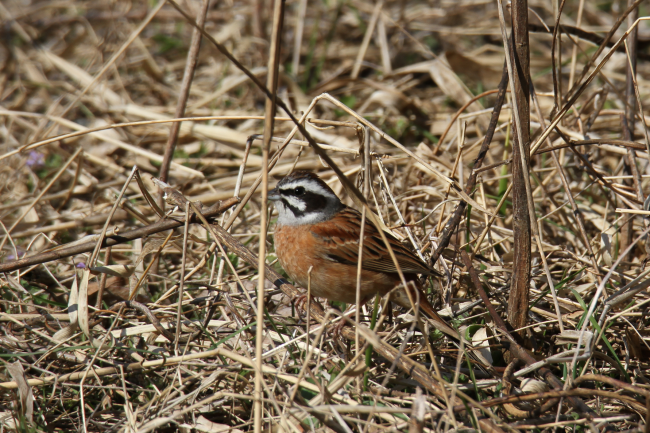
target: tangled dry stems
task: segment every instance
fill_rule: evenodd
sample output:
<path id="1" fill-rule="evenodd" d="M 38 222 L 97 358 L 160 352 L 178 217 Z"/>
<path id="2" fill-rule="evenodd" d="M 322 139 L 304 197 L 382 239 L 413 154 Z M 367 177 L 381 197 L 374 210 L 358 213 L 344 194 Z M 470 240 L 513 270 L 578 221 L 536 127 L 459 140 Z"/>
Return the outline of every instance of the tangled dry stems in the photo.
<path id="1" fill-rule="evenodd" d="M 204 118 L 182 123 L 168 181 L 174 191 L 205 206 L 221 203 L 226 211 L 210 220 L 232 232 L 228 240 L 195 219 L 184 229 L 183 197 L 175 197 L 181 210 L 164 216 L 156 206 L 160 190 L 155 184 L 170 129 L 168 121 L 176 111 L 192 28 L 169 4 L 153 14 L 142 5 L 63 2 L 22 3 L 9 1 L 0 5 L 7 32 L 0 48 L 2 268 L 17 259 L 48 258 L 9 270 L 1 276 L 2 419 L 2 428 L 36 431 L 168 431 L 193 428 L 199 431 L 253 430 L 257 268 L 254 258 L 261 230 L 269 230 L 267 277 L 281 271 L 273 251 L 273 213 L 269 227 L 260 227 L 261 141 L 264 95 L 209 42 L 200 48 L 185 115 Z M 448 339 L 433 330 L 424 338 L 408 312 L 395 310 L 389 321 L 381 304 L 364 306 L 360 339 L 333 339 L 316 319 L 341 317 L 336 311 L 315 310 L 309 319 L 290 303 L 294 288 L 277 278 L 267 284 L 263 347 L 263 427 L 268 430 L 524 430 L 548 428 L 642 430 L 647 426 L 648 385 L 646 223 L 641 211 L 647 189 L 648 153 L 643 102 L 650 88 L 647 64 L 647 26 L 641 22 L 637 72 L 633 96 L 624 86 L 629 59 L 624 50 L 613 54 L 531 159 L 531 182 L 542 251 L 534 246 L 527 328 L 513 332 L 538 363 L 522 362 L 496 319 L 506 316 L 513 257 L 512 207 L 509 195 L 513 122 L 507 98 L 467 209 L 435 266 L 449 277 L 431 282 L 430 298 L 494 368 L 482 368 Z M 429 258 L 461 197 L 442 175 L 465 187 L 489 124 L 494 93 L 470 102 L 472 96 L 497 87 L 505 57 L 494 3 L 349 2 L 308 4 L 302 1 L 286 3 L 278 96 L 298 114 L 306 113 L 308 132 L 357 187 L 370 172 L 367 201 L 391 232 Z M 566 2 L 561 23 L 588 32 L 560 38 L 561 79 L 553 81 L 550 34 L 531 33 L 531 72 L 539 106 L 530 105 L 533 142 L 558 113 L 555 91 L 565 98 L 596 48 L 592 43 L 611 29 L 625 5 Z M 270 8 L 254 2 L 211 4 L 205 30 L 264 82 L 271 29 Z M 274 180 L 297 168 L 317 171 L 351 206 L 355 204 L 332 171 L 298 135 L 282 151 L 270 172 Z M 271 152 L 272 157 L 295 125 L 278 111 Z M 642 106 L 631 136 L 624 136 L 625 108 Z M 552 28 L 555 14 L 547 3 L 529 3 L 532 10 Z M 564 381 L 564 389 L 546 390 L 544 370 Z M 483 285 L 496 318 L 481 299 L 477 285 Z M 176 219 L 176 230 L 147 229 Z M 93 254 L 101 233 L 111 246 Z M 372 313 L 380 309 L 380 326 L 370 331 Z M 589 351 L 571 352 L 579 338 Z M 141 178 L 125 182 L 136 165 Z M 608 45 L 617 42 L 626 29 L 625 23 Z M 461 251 L 470 253 L 471 268 L 462 260 Z M 137 230 L 127 243 L 114 240 Z M 201 2 L 187 2 L 195 16 Z M 577 410 L 571 399 L 579 399 L 586 410 Z M 587 321 L 586 314 L 592 304 L 597 308 Z M 84 281 L 91 265 L 97 273 Z"/>

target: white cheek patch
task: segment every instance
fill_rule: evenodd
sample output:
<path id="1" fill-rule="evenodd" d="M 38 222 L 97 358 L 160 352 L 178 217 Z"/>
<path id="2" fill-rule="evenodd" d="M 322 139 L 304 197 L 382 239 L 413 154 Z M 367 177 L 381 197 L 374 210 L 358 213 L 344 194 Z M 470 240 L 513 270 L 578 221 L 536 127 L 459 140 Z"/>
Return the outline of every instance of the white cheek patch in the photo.
<path id="1" fill-rule="evenodd" d="M 294 211 L 281 201 L 275 202 L 278 213 L 278 219 L 277 221 L 278 225 L 291 226 L 297 226 L 307 224 L 312 224 L 327 220 L 331 217 L 331 214 L 327 212 L 316 212 L 302 213 L 298 215 L 294 214 Z M 291 201 L 286 198 L 283 198 L 289 202 Z"/>
<path id="2" fill-rule="evenodd" d="M 314 213 L 307 213 L 300 217 L 295 219 L 294 225 L 313 224 L 327 220 L 330 216 L 326 214 L 313 212 Z"/>
<path id="3" fill-rule="evenodd" d="M 283 197 L 283 198 L 291 207 L 299 210 L 300 211 L 304 211 L 306 208 L 306 203 L 298 198 L 290 196 Z"/>
<path id="4" fill-rule="evenodd" d="M 303 214 L 298 217 L 290 210 L 286 209 L 279 213 L 279 217 L 277 221 L 279 225 L 291 226 L 295 226 L 307 224 L 312 224 L 327 220 L 328 216 L 327 214 L 317 213 L 316 212 Z"/>

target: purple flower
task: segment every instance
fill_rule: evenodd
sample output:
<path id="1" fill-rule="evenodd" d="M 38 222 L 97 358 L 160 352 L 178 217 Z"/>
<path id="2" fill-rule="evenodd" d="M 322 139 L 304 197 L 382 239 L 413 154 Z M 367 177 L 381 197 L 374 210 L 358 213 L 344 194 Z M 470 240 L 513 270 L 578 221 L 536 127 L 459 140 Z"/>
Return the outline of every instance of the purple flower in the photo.
<path id="1" fill-rule="evenodd" d="M 20 257 L 25 255 L 25 253 L 23 252 L 18 252 L 18 256 L 17 258 L 15 254 L 10 254 L 7 256 L 7 260 L 11 261 L 19 259 Z"/>
<path id="2" fill-rule="evenodd" d="M 43 166 L 45 163 L 45 157 L 42 153 L 35 151 L 31 151 L 29 154 L 26 164 L 30 167 L 35 168 Z"/>
<path id="3" fill-rule="evenodd" d="M 77 264 L 76 263 L 76 268 L 85 269 L 86 267 L 85 263 L 81 262 Z"/>

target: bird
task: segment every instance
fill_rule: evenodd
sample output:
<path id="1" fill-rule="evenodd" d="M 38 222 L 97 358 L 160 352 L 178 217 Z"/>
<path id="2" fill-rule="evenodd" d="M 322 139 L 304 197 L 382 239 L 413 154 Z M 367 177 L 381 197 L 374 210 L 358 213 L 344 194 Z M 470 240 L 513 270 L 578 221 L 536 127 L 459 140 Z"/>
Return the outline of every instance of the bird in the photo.
<path id="1" fill-rule="evenodd" d="M 275 250 L 278 260 L 288 276 L 299 286 L 305 288 L 310 287 L 312 296 L 350 304 L 356 304 L 357 274 L 362 217 L 360 212 L 343 204 L 331 188 L 315 173 L 298 169 L 285 177 L 268 194 L 268 198 L 276 207 L 278 215 L 274 238 Z M 459 340 L 459 333 L 440 317 L 425 296 L 418 275 L 440 275 L 389 233 L 385 231 L 385 236 L 393 252 L 407 284 L 403 285 L 396 266 L 378 229 L 367 217 L 364 226 L 360 287 L 361 303 L 365 303 L 376 295 L 383 296 L 395 289 L 391 300 L 401 306 L 411 308 L 408 291 L 416 306 L 431 320 L 434 328 Z"/>

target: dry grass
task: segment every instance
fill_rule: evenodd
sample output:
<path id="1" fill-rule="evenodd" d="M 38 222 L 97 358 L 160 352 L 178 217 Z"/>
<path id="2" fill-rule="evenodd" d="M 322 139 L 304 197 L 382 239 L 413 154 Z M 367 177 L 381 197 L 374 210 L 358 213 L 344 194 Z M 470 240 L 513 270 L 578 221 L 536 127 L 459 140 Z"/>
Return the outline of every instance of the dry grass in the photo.
<path id="1" fill-rule="evenodd" d="M 613 53 L 563 117 L 545 141 L 540 133 L 556 116 L 554 91 L 565 97 L 598 45 L 572 36 L 561 37 L 561 80 L 553 83 L 550 34 L 531 33 L 531 72 L 543 121 L 531 103 L 531 135 L 542 149 L 557 145 L 557 164 L 549 151 L 531 157 L 531 185 L 542 239 L 533 248 L 529 316 L 522 343 L 540 363 L 525 368 L 514 360 L 504 335 L 482 301 L 458 252 L 469 251 L 495 310 L 505 318 L 512 266 L 512 205 L 509 198 L 512 113 L 510 105 L 504 106 L 469 208 L 435 267 L 448 276 L 430 283 L 430 299 L 494 367 L 485 369 L 436 330 L 423 337 L 408 312 L 397 310 L 372 333 L 367 329 L 380 304 L 364 306 L 360 348 L 353 340 L 336 339 L 318 323 L 295 310 L 288 296 L 269 282 L 266 286 L 263 340 L 256 339 L 257 263 L 235 252 L 242 246 L 214 244 L 215 235 L 196 220 L 185 226 L 184 207 L 163 219 L 177 218 L 179 227 L 92 251 L 97 242 L 155 223 L 161 217 L 147 196 L 160 197 L 155 185 L 179 97 L 193 28 L 169 4 L 154 12 L 154 3 L 43 1 L 29 3 L 10 0 L 0 3 L 3 32 L 0 53 L 0 270 L 11 262 L 85 239 L 91 249 L 0 274 L 0 383 L 0 424 L 5 431 L 253 431 L 256 342 L 264 351 L 262 428 L 268 431 L 487 431 L 564 429 L 572 431 L 647 430 L 650 350 L 647 311 L 646 218 L 630 210 L 642 210 L 650 174 L 646 127 L 638 117 L 632 138 L 624 135 L 626 51 Z M 498 86 L 505 57 L 495 2 L 308 2 L 301 0 L 286 3 L 278 95 L 296 114 L 308 117 L 307 130 L 355 185 L 364 184 L 363 130 L 367 132 L 372 167 L 368 203 L 394 235 L 429 257 L 461 196 L 444 180 L 447 175 L 464 187 L 484 137 L 496 96 L 491 92 L 457 113 L 473 96 Z M 208 206 L 238 195 L 245 200 L 216 218 L 243 247 L 258 252 L 261 214 L 262 139 L 246 140 L 263 132 L 265 95 L 210 42 L 202 40 L 185 116 L 203 118 L 182 123 L 168 181 L 177 191 Z M 207 15 L 206 31 L 265 83 L 273 10 L 268 1 L 212 3 Z M 280 109 L 275 125 L 269 186 L 295 168 L 317 171 L 349 205 L 355 205 L 334 173 L 299 134 L 278 154 L 294 126 Z M 627 5 L 623 2 L 570 2 L 562 11 L 562 24 L 605 36 Z M 640 22 L 635 103 L 643 105 L 650 92 L 649 25 Z M 406 373 L 376 351 L 381 344 L 393 347 L 430 377 Z M 531 2 L 530 24 L 555 24 L 551 2 Z M 565 384 L 564 390 L 548 391 L 538 373 L 543 365 Z M 270 214 L 266 262 L 280 273 L 273 247 L 274 213 Z M 506 394 L 540 391 L 531 407 Z M 602 140 L 570 150 L 565 140 Z M 202 2 L 188 1 L 181 6 L 194 17 Z M 585 403 L 590 412 L 578 411 L 569 396 Z M 616 43 L 627 28 L 625 22 L 611 40 Z M 627 296 L 613 296 L 625 287 Z"/>

